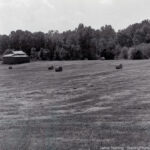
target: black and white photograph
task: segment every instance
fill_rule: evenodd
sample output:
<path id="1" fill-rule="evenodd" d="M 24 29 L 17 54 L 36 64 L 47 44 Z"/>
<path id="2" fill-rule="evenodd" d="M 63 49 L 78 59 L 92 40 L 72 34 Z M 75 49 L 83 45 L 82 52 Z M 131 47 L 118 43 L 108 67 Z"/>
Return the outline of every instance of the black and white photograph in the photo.
<path id="1" fill-rule="evenodd" d="M 0 150 L 150 150 L 150 0 L 0 0 Z"/>

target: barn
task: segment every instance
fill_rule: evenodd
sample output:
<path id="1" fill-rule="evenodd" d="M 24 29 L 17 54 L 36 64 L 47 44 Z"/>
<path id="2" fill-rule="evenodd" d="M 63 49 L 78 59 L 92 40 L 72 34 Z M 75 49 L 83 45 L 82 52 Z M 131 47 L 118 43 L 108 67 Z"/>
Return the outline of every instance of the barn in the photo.
<path id="1" fill-rule="evenodd" d="M 29 57 L 25 52 L 21 51 L 14 51 L 13 50 L 9 51 L 9 52 L 4 54 L 3 57 L 3 64 L 17 64 L 26 63 L 30 62 L 30 58 Z"/>

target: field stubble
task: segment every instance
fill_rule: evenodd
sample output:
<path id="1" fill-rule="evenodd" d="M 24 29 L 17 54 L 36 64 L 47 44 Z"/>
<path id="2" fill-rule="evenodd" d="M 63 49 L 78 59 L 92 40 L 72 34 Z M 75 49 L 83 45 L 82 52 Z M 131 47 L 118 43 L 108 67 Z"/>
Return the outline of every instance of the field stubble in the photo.
<path id="1" fill-rule="evenodd" d="M 89 61 L 43 62 L 36 62 L 28 64 L 18 65 L 13 66 L 13 70 L 9 70 L 7 65 L 0 65 L 0 150 L 73 150 L 89 150 L 96 150 L 106 146 L 149 146 L 150 142 L 150 132 L 149 134 L 150 125 L 150 61 L 146 60 L 147 61 Z M 48 66 L 53 65 L 59 65 L 62 64 L 64 72 L 58 73 L 47 70 Z M 124 65 L 124 70 L 116 70 L 114 66 L 120 63 Z"/>

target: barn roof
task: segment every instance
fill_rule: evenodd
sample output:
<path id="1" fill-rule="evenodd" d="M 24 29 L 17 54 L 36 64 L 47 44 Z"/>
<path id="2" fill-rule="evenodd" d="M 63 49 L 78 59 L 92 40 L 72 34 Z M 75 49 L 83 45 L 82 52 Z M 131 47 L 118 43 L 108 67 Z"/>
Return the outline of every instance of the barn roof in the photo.
<path id="1" fill-rule="evenodd" d="M 28 57 L 25 52 L 21 51 L 11 51 L 11 53 L 7 54 L 6 54 L 2 57 Z"/>
<path id="2" fill-rule="evenodd" d="M 13 54 L 18 55 L 26 55 L 25 52 L 21 51 L 13 51 Z"/>

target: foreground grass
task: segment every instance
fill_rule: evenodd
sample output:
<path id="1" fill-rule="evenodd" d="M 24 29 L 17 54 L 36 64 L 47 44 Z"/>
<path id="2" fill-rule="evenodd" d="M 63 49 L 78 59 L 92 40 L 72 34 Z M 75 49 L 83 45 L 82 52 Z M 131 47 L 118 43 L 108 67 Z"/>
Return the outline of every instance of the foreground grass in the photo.
<path id="1" fill-rule="evenodd" d="M 150 60 L 144 61 L 93 61 L 43 62 L 38 62 L 27 64 L 13 66 L 13 70 L 8 70 L 8 66 L 4 65 L 0 65 L 0 150 L 73 150 L 88 150 L 86 149 L 95 150 L 105 146 L 148 146 L 150 143 L 150 132 L 149 134 L 150 125 Z M 52 64 L 57 65 L 62 64 L 65 70 L 61 73 L 56 73 L 53 71 L 48 71 L 47 67 Z M 119 71 L 115 69 L 115 64 L 124 63 L 124 69 Z"/>

